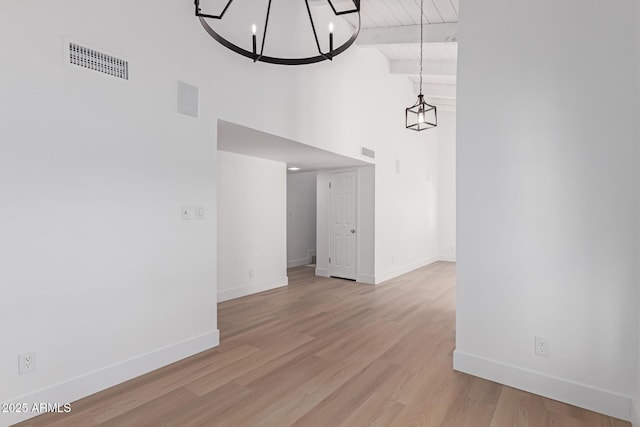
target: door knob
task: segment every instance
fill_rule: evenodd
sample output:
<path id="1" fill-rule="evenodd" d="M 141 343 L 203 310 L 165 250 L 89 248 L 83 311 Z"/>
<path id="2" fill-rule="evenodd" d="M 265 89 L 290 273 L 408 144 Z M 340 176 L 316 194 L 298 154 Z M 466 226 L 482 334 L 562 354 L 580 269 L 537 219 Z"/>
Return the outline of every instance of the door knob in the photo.
<path id="1" fill-rule="evenodd" d="M 353 235 L 355 233 L 355 229 L 351 229 L 350 231 Z"/>

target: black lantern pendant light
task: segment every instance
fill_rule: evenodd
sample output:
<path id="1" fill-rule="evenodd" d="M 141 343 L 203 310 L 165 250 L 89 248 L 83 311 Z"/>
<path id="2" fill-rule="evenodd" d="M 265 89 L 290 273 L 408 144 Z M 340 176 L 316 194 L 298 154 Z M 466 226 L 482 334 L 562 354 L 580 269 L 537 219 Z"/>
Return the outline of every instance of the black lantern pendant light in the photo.
<path id="1" fill-rule="evenodd" d="M 327 0 L 329 6 L 336 17 L 342 15 L 353 14 L 357 15 L 357 26 L 348 40 L 342 44 L 334 48 L 334 24 L 329 22 L 329 49 L 325 53 L 321 49 L 316 27 L 309 3 L 310 0 L 305 0 L 306 9 L 318 53 L 317 55 L 305 57 L 276 57 L 263 54 L 271 10 L 272 0 L 268 0 L 267 10 L 261 37 L 261 46 L 258 51 L 257 34 L 257 28 L 255 23 L 252 27 L 252 35 L 251 40 L 252 50 L 248 50 L 237 45 L 226 39 L 210 25 L 205 18 L 222 20 L 234 0 L 229 0 L 219 15 L 203 13 L 200 6 L 200 0 L 195 0 L 195 14 L 199 19 L 202 26 L 209 35 L 221 44 L 231 50 L 256 62 L 261 62 L 285 65 L 299 65 L 310 64 L 332 59 L 336 56 L 347 50 L 357 39 L 360 29 L 360 0 L 350 0 L 349 3 L 353 3 L 353 8 L 345 10 L 337 10 L 333 3 L 336 0 Z M 254 2 L 258 0 L 250 0 Z"/>
<path id="2" fill-rule="evenodd" d="M 421 0 L 420 16 L 421 14 L 420 25 L 420 91 L 416 103 L 405 110 L 405 114 L 406 128 L 417 131 L 421 131 L 427 129 L 432 128 L 437 126 L 437 109 L 435 105 L 431 105 L 425 102 L 423 92 L 422 94 L 423 80 L 423 6 L 424 0 Z"/>

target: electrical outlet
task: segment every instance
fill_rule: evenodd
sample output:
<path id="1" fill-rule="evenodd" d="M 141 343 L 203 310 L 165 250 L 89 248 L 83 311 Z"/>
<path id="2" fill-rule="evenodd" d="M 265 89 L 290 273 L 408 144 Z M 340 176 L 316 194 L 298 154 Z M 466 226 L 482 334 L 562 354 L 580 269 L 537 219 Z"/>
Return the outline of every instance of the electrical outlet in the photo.
<path id="1" fill-rule="evenodd" d="M 549 345 L 550 347 L 549 339 L 547 338 L 535 336 L 535 355 L 545 357 L 549 357 L 550 349 Z"/>
<path id="2" fill-rule="evenodd" d="M 19 374 L 23 374 L 37 370 L 36 369 L 36 356 L 35 352 L 30 352 L 24 353 L 18 355 L 19 363 Z"/>

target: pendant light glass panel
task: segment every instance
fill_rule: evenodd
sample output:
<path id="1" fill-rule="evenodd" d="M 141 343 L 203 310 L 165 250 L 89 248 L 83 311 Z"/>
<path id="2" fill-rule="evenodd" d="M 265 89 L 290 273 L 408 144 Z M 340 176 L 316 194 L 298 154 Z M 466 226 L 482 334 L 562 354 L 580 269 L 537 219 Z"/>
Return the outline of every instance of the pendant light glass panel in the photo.
<path id="1" fill-rule="evenodd" d="M 418 95 L 418 100 L 413 106 L 406 108 L 406 128 L 409 129 L 419 131 L 431 128 L 437 126 L 437 110 L 436 106 L 425 103 L 423 95 Z"/>

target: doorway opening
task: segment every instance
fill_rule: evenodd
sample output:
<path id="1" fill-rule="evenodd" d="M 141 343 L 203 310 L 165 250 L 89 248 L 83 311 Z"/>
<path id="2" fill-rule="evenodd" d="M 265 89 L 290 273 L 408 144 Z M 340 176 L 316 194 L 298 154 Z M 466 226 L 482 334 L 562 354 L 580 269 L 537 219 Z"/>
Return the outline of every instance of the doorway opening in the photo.
<path id="1" fill-rule="evenodd" d="M 230 122 L 218 119 L 218 300 L 223 301 L 288 285 L 288 268 L 315 264 L 315 275 L 327 277 L 334 275 L 366 283 L 374 284 L 374 220 L 375 166 L 367 161 L 341 155 Z M 348 234 L 332 235 L 331 220 L 332 205 L 329 183 L 347 172 L 353 174 L 351 194 L 344 194 L 356 204 L 349 209 L 352 226 L 347 230 Z M 332 271 L 330 258 L 332 263 L 340 262 Z M 348 272 L 339 269 L 346 266 L 350 268 Z"/>

